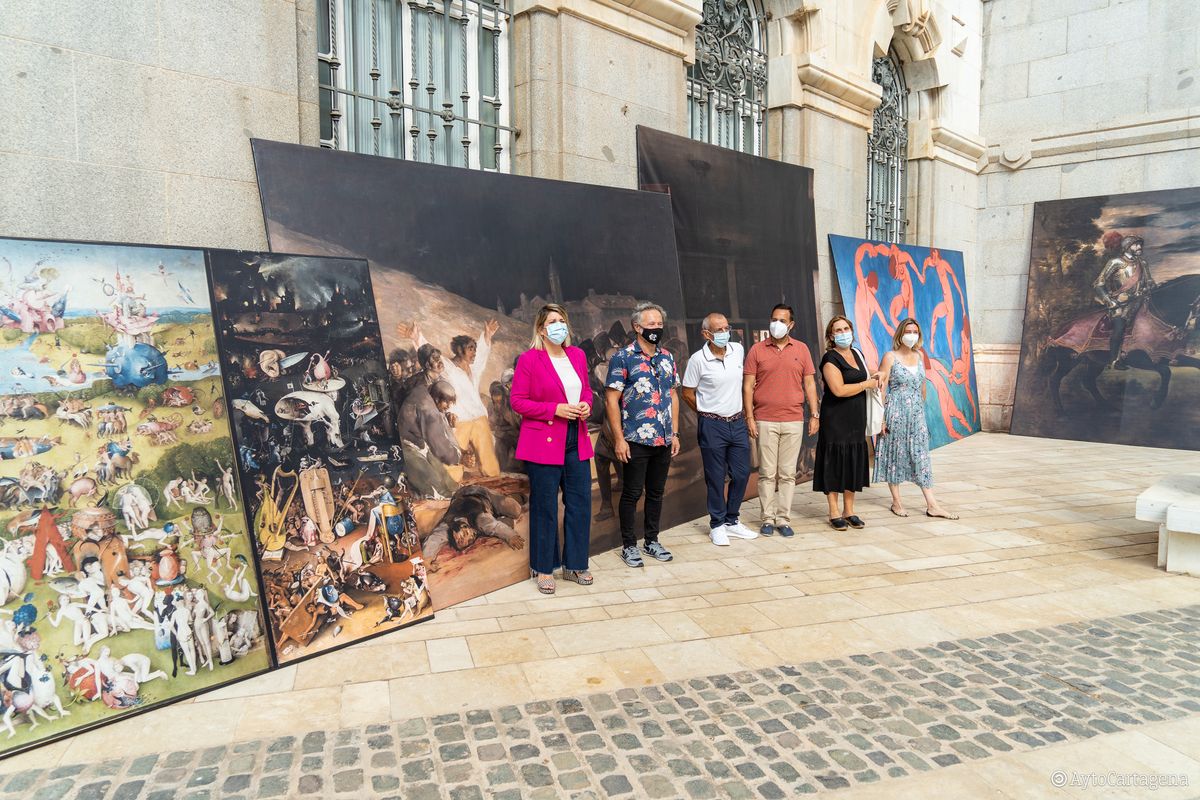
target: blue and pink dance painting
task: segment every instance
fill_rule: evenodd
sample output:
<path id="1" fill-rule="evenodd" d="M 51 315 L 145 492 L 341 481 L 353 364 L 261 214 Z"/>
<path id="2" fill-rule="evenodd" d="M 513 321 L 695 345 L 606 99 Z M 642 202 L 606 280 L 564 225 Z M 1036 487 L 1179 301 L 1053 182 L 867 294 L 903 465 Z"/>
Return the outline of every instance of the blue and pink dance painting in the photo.
<path id="1" fill-rule="evenodd" d="M 918 321 L 923 335 L 921 348 L 927 382 L 926 413 L 931 447 L 938 447 L 980 431 L 979 404 L 965 283 L 962 252 L 829 235 L 829 241 L 846 316 L 853 321 L 857 343 L 872 370 L 876 369 L 884 356 L 893 346 L 893 337 L 899 324 L 909 317 Z"/>

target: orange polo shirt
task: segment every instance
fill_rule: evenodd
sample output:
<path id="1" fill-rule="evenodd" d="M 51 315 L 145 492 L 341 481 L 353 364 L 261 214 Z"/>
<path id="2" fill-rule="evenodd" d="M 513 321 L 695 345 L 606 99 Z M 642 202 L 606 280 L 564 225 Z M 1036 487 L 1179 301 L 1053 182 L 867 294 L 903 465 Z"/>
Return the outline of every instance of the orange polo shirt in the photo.
<path id="1" fill-rule="evenodd" d="M 743 374 L 755 376 L 755 386 L 753 392 L 753 412 L 756 420 L 771 422 L 804 421 L 804 377 L 815 374 L 814 363 L 807 345 L 789 336 L 782 348 L 776 346 L 771 339 L 765 339 L 753 345 L 745 357 Z"/>

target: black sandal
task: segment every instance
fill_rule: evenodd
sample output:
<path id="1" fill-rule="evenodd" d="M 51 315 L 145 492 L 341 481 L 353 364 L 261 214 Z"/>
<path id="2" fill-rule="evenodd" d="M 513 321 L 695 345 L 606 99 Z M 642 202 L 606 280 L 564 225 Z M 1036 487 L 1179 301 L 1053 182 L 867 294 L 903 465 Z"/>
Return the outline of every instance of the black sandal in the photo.
<path id="1" fill-rule="evenodd" d="M 834 518 L 829 520 L 831 526 L 838 531 L 844 531 L 848 528 L 847 522 L 844 518 L 838 517 L 840 518 Z"/>
<path id="2" fill-rule="evenodd" d="M 845 520 L 853 529 L 861 529 L 865 527 L 865 522 L 856 515 L 851 515 L 845 518 Z"/>

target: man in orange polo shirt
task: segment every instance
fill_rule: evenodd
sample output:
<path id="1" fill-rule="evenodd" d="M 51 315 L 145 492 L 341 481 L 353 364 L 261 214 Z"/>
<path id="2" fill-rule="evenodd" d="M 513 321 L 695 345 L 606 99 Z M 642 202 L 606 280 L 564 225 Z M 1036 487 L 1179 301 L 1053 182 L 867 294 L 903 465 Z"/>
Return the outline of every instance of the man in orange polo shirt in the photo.
<path id="1" fill-rule="evenodd" d="M 761 535 L 770 536 L 777 532 L 786 538 L 795 535 L 790 522 L 798 459 L 804 436 L 804 406 L 806 399 L 810 409 L 809 434 L 816 434 L 819 423 L 819 399 L 816 392 L 814 363 L 807 345 L 789 335 L 794 325 L 794 314 L 790 305 L 778 304 L 772 310 L 769 337 L 753 345 L 744 361 L 743 394 L 749 434 L 757 443 L 759 462 L 759 498 L 762 505 Z"/>

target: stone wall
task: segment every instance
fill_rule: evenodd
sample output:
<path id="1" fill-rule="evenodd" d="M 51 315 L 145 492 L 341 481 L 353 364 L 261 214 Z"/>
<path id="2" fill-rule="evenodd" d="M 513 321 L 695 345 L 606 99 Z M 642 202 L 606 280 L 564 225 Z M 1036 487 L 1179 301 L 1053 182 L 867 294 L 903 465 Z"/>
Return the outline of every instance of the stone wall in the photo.
<path id="1" fill-rule="evenodd" d="M 640 0 L 628 4 L 593 0 L 518 0 L 514 6 L 513 37 L 513 123 L 521 132 L 515 143 L 513 173 L 636 189 L 636 126 L 640 125 L 686 135 L 685 68 L 693 58 L 693 31 L 701 16 L 699 0 Z"/>
<path id="2" fill-rule="evenodd" d="M 978 138 L 978 102 L 982 12 L 979 0 L 803 0 L 779 0 L 771 3 L 769 148 L 772 157 L 814 168 L 819 281 L 820 315 L 823 320 L 842 309 L 826 235 L 865 236 L 867 177 L 867 137 L 881 90 L 871 80 L 872 59 L 894 49 L 899 55 L 910 94 L 908 234 L 907 243 L 963 250 L 970 282 L 974 280 L 975 223 L 978 157 L 984 150 Z"/>
<path id="3" fill-rule="evenodd" d="M 972 298 L 980 356 L 989 377 L 981 389 L 991 427 L 1008 428 L 1025 303 L 1033 202 L 1038 201 L 1200 185 L 1200 5 L 1190 0 L 987 0 L 984 4 L 984 63 L 980 111 L 981 131 L 988 145 L 979 190 L 977 290 Z"/>
<path id="4" fill-rule="evenodd" d="M 0 169 L 6 189 L 0 195 L 0 235 L 90 239 L 265 249 L 265 237 L 248 139 L 252 136 L 298 142 L 297 6 L 294 0 L 230 0 L 218 4 L 180 0 L 128 0 L 98 5 L 70 0 L 5 0 L 0 23 Z"/>

